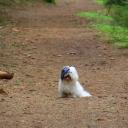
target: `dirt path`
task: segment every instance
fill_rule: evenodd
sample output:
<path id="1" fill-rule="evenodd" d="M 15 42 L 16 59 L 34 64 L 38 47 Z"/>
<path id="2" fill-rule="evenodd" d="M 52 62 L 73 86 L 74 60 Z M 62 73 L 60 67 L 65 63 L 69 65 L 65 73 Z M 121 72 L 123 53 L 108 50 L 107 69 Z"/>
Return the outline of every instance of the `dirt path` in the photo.
<path id="1" fill-rule="evenodd" d="M 24 7 L 24 9 L 20 8 L 9 12 L 9 16 L 11 17 L 13 24 L 9 24 L 8 26 L 0 28 L 1 37 L 0 46 L 0 68 L 14 72 L 15 76 L 13 80 L 9 81 L 0 81 L 0 89 L 4 89 L 5 93 L 0 93 L 0 128 L 127 128 L 128 126 L 128 50 L 123 50 L 114 48 L 109 44 L 99 38 L 98 33 L 87 27 L 89 22 L 88 20 L 78 18 L 74 16 L 74 13 L 85 9 L 85 11 L 98 9 L 99 7 L 89 0 L 70 0 L 72 1 L 64 0 L 63 1 L 58 0 L 58 4 L 55 6 L 51 6 L 47 5 L 45 6 L 38 4 L 33 7 Z M 80 81 L 84 86 L 93 96 L 90 98 L 66 98 L 64 99 L 58 98 L 57 88 L 59 72 L 63 65 L 75 65 L 78 70 L 80 77 Z"/>

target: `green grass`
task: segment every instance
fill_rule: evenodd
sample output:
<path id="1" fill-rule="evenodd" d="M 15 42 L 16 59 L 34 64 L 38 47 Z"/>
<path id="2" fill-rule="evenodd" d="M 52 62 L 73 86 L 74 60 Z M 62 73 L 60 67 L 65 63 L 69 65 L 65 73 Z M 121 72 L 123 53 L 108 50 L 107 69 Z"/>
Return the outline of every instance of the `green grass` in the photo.
<path id="1" fill-rule="evenodd" d="M 128 48 L 128 29 L 125 27 L 120 26 L 115 23 L 113 25 L 113 18 L 111 16 L 107 16 L 100 13 L 92 12 L 82 12 L 75 14 L 78 16 L 87 18 L 92 20 L 93 21 L 93 25 L 92 25 L 95 29 L 99 31 L 104 35 L 105 35 L 105 37 L 113 43 L 115 43 L 113 44 L 120 48 Z"/>
<path id="2" fill-rule="evenodd" d="M 106 34 L 104 35 L 110 39 L 108 40 L 111 40 L 114 44 L 120 48 L 128 48 L 128 29 L 120 26 L 115 26 L 107 24 L 95 24 L 97 25 L 93 25 L 96 29 L 104 34 Z"/>
<path id="3" fill-rule="evenodd" d="M 76 15 L 81 17 L 85 17 L 91 19 L 101 21 L 111 21 L 112 19 L 112 17 L 104 15 L 98 12 L 79 12 L 81 13 L 77 13 Z"/>
<path id="4" fill-rule="evenodd" d="M 96 4 L 97 3 L 101 5 L 105 4 L 104 3 L 104 0 L 96 0 Z"/>

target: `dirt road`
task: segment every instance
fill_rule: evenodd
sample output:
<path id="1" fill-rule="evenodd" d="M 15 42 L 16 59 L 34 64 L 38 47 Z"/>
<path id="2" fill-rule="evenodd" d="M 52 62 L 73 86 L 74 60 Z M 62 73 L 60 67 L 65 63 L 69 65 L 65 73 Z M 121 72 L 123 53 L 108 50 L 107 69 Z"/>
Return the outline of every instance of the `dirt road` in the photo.
<path id="1" fill-rule="evenodd" d="M 70 0 L 72 1 L 64 0 L 58 0 L 58 4 L 54 6 L 37 4 L 30 8 L 30 6 L 9 11 L 8 14 L 12 22 L 8 25 L 4 27 L 0 27 L 0 68 L 3 70 L 7 70 L 16 74 L 13 79 L 9 81 L 1 80 L 0 83 L 0 88 L 3 92 L 0 92 L 0 128 L 128 128 L 128 49 L 118 49 L 107 43 L 103 39 L 101 40 L 98 34 L 95 30 L 89 28 L 88 25 L 89 21 L 86 19 L 82 19 L 73 15 L 77 12 L 82 11 L 92 11 L 100 8 L 90 0 Z M 90 98 L 59 98 L 57 88 L 60 69 L 65 65 L 75 65 L 80 76 L 80 81 L 83 85 L 93 96 Z"/>

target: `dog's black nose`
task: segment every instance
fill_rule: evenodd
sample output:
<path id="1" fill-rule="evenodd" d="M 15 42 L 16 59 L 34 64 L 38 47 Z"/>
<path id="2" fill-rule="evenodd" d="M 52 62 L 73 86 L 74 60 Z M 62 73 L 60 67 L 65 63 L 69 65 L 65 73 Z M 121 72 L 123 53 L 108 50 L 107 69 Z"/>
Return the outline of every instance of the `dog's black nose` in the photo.
<path id="1" fill-rule="evenodd" d="M 65 74 L 67 74 L 68 73 L 70 69 L 68 67 L 64 67 L 62 71 L 61 72 L 61 78 L 63 81 Z"/>

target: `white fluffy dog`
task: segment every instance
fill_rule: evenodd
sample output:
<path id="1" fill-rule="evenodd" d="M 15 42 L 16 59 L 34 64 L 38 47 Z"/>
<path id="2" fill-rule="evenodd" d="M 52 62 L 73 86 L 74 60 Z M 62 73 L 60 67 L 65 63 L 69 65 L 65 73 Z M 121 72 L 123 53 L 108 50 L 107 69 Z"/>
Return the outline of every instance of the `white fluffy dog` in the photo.
<path id="1" fill-rule="evenodd" d="M 86 91 L 85 91 L 81 84 L 80 84 L 78 80 L 79 78 L 78 74 L 75 67 L 66 66 L 62 69 L 61 73 L 61 77 L 59 81 L 58 91 L 59 91 L 61 97 L 65 97 L 69 96 L 76 97 L 88 97 L 92 95 L 88 92 Z"/>

